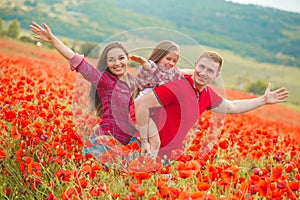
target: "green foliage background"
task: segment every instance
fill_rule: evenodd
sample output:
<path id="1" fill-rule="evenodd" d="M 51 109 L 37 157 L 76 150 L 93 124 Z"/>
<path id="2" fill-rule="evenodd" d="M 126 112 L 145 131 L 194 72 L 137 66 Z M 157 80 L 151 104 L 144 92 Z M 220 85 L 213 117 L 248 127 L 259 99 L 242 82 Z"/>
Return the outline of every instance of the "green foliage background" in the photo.
<path id="1" fill-rule="evenodd" d="M 5 0 L 0 3 L 0 17 L 5 20 L 19 19 L 22 28 L 27 28 L 31 21 L 46 22 L 60 35 L 87 41 L 100 42 L 117 33 L 135 28 L 148 27 L 162 27 L 176 30 L 188 35 L 196 40 L 199 44 L 233 51 L 244 57 L 250 57 L 262 62 L 267 62 L 300 67 L 300 60 L 299 56 L 300 50 L 300 14 L 283 11 L 251 5 L 242 5 L 229 2 L 222 0 L 189 0 L 185 1 L 169 0 L 162 1 L 158 0 L 146 1 L 148 0 L 91 0 L 87 1 L 79 0 L 40 0 L 42 1 L 33 0 L 17 1 L 17 4 L 11 1 Z M 152 37 L 150 32 L 147 37 Z"/>

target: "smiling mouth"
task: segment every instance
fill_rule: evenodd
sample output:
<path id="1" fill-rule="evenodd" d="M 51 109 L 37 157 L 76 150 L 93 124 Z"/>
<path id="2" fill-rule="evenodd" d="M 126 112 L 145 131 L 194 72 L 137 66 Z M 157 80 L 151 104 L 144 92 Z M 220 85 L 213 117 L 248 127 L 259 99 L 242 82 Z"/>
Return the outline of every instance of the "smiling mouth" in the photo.
<path id="1" fill-rule="evenodd" d="M 200 76 L 198 74 L 198 79 L 202 81 L 206 81 L 206 77 Z"/>
<path id="2" fill-rule="evenodd" d="M 114 66 L 113 69 L 118 70 L 120 70 L 124 68 L 123 64 L 122 66 Z"/>

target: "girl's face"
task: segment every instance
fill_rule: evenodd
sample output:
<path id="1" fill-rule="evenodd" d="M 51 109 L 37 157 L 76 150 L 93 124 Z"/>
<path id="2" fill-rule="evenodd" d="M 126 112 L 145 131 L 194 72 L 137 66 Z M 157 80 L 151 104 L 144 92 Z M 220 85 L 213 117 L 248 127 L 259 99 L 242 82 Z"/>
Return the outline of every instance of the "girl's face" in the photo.
<path id="1" fill-rule="evenodd" d="M 161 59 L 158 63 L 159 65 L 168 69 L 174 67 L 176 64 L 178 60 L 179 56 L 178 57 L 179 53 L 178 51 L 174 51 L 170 52 Z"/>
<path id="2" fill-rule="evenodd" d="M 124 51 L 122 49 L 118 48 L 113 48 L 107 52 L 107 65 L 112 74 L 116 75 L 118 77 L 122 77 L 127 71 L 128 62 L 128 58 Z"/>

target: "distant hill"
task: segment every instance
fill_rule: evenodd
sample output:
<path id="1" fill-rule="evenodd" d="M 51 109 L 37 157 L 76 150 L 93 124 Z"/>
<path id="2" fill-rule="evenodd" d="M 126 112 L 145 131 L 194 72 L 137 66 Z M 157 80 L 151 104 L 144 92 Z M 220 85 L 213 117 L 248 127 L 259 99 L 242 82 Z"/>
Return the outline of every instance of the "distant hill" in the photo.
<path id="1" fill-rule="evenodd" d="M 161 27 L 175 30 L 183 33 L 193 38 L 200 44 L 230 50 L 245 57 L 251 57 L 259 61 L 300 67 L 300 14 L 292 13 L 270 8 L 261 7 L 252 5 L 244 5 L 227 2 L 223 0 L 188 0 L 184 1 L 172 0 L 138 0 L 91 0 L 87 1 L 81 0 L 16 0 L 13 2 L 6 0 L 0 2 L 0 17 L 6 21 L 16 19 L 20 21 L 22 27 L 27 29 L 31 21 L 43 22 L 47 22 L 58 35 L 64 36 L 81 40 L 100 42 L 117 33 L 135 28 L 150 27 Z M 152 37 L 150 32 L 148 37 Z"/>

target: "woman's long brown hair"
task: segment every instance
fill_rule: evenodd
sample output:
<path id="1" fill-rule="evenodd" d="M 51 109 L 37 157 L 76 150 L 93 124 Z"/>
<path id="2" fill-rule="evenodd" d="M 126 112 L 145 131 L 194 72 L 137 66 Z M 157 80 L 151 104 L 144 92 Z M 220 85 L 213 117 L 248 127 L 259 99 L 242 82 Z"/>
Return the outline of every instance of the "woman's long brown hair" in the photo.
<path id="1" fill-rule="evenodd" d="M 111 73 L 107 65 L 107 55 L 110 50 L 116 48 L 122 49 L 128 58 L 128 53 L 125 47 L 119 42 L 113 42 L 111 43 L 110 43 L 104 48 L 102 52 L 96 68 L 100 71 L 103 72 L 107 72 Z M 95 111 L 97 115 L 97 116 L 102 117 L 102 102 L 99 97 L 96 87 L 92 85 L 90 90 L 89 97 L 92 109 L 92 111 Z"/>

